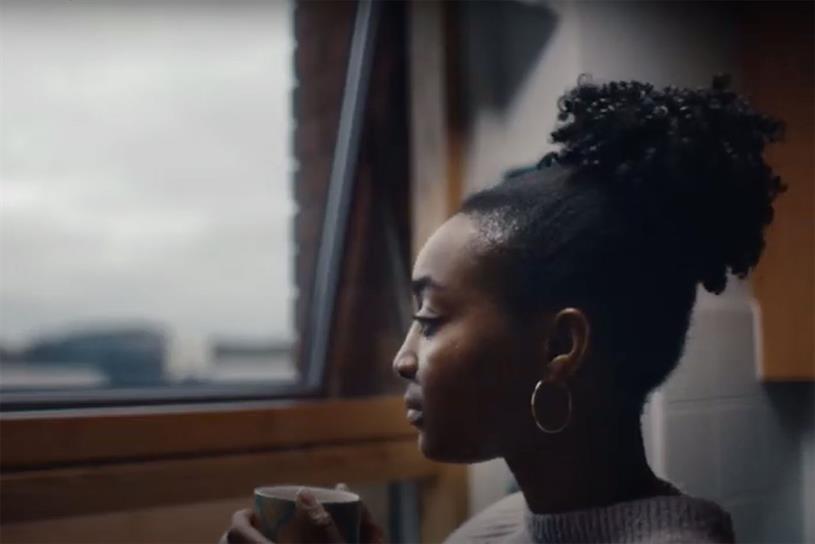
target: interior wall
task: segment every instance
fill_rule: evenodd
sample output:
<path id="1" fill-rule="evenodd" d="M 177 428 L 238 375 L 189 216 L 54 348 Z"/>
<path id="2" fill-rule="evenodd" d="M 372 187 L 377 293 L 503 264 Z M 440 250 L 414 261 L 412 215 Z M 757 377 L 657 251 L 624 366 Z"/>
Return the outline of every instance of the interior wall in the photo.
<path id="1" fill-rule="evenodd" d="M 676 85 L 693 87 L 710 85 L 714 73 L 723 72 L 731 74 L 737 82 L 741 79 L 737 39 L 737 24 L 732 7 L 723 4 L 681 1 L 677 2 L 609 2 L 592 0 L 581 3 L 576 15 L 580 18 L 582 70 L 600 79 L 638 79 L 650 82 L 657 86 Z"/>
<path id="2" fill-rule="evenodd" d="M 546 140 L 557 114 L 556 100 L 567 88 L 575 83 L 582 70 L 580 58 L 581 39 L 579 9 L 579 2 L 551 2 L 534 5 L 543 20 L 552 22 L 547 34 L 542 36 L 517 35 L 509 30 L 498 35 L 498 39 L 519 42 L 511 47 L 498 48 L 495 43 L 478 39 L 479 27 L 495 23 L 495 14 L 488 11 L 474 9 L 481 5 L 494 3 L 464 3 L 463 54 L 466 60 L 464 69 L 467 116 L 470 129 L 466 148 L 464 182 L 465 192 L 471 192 L 490 185 L 500 178 L 507 169 L 537 162 L 544 153 L 552 149 Z M 527 65 L 518 69 L 524 71 L 522 79 L 518 82 L 510 100 L 500 107 L 486 104 L 475 81 L 476 74 L 484 70 L 496 72 L 490 65 L 502 65 L 506 60 L 490 52 L 495 51 L 524 51 Z M 498 20 L 508 30 L 528 13 L 520 12 Z"/>
<path id="3" fill-rule="evenodd" d="M 778 386 L 768 389 L 756 380 L 755 311 L 748 286 L 735 281 L 721 298 L 702 292 L 694 316 L 687 351 L 677 372 L 652 399 L 644 416 L 645 439 L 652 464 L 659 473 L 677 481 L 686 492 L 719 500 L 733 513 L 738 539 L 746 541 L 800 541 L 814 538 L 812 530 L 815 508 L 811 483 L 815 456 L 812 420 L 804 415 L 813 413 L 811 386 Z M 465 187 L 468 193 L 493 184 L 509 169 L 537 162 L 550 148 L 548 134 L 555 122 L 557 97 L 583 73 L 591 73 L 595 79 L 643 79 L 658 85 L 707 86 L 718 72 L 732 73 L 737 89 L 741 80 L 736 22 L 732 7 L 724 4 L 676 2 L 553 2 L 532 3 L 555 21 L 542 40 L 506 33 L 497 35 L 497 39 L 518 41 L 512 46 L 467 40 L 489 15 L 494 23 L 512 26 L 516 21 L 476 10 L 464 10 L 467 105 L 470 131 L 466 157 Z M 488 51 L 536 51 L 510 101 L 500 104 L 485 100 L 477 73 L 500 61 L 484 53 Z M 471 466 L 471 505 L 476 512 L 504 494 L 512 476 L 501 459 Z"/>
<path id="4" fill-rule="evenodd" d="M 501 3 L 466 3 L 463 7 L 463 46 L 467 115 L 471 127 L 466 156 L 465 188 L 471 192 L 492 184 L 511 168 L 535 163 L 552 148 L 547 136 L 555 124 L 558 96 L 575 84 L 580 74 L 590 74 L 595 80 L 622 79 L 641 79 L 660 85 L 702 86 L 711 84 L 713 74 L 729 72 L 737 84 L 741 78 L 735 39 L 736 26 L 727 9 L 721 5 L 701 2 L 613 2 L 590 0 L 575 2 L 554 0 L 524 3 L 510 2 L 505 4 L 525 4 L 524 8 L 487 9 L 484 5 Z M 526 59 L 525 66 L 515 69 L 524 73 L 513 89 L 511 99 L 499 104 L 489 99 L 498 91 L 482 89 L 487 84 L 480 72 L 503 75 L 493 64 L 501 65 L 509 61 L 496 55 L 502 52 Z M 513 30 L 532 14 L 537 13 L 536 24 L 542 29 L 539 33 L 495 32 L 491 40 L 480 39 L 483 27 L 504 26 Z"/>
<path id="5" fill-rule="evenodd" d="M 802 491 L 803 515 L 804 523 L 803 530 L 805 542 L 815 542 L 815 425 L 809 425 L 803 435 L 801 452 L 803 471 L 803 476 L 801 481 Z"/>
<path id="6" fill-rule="evenodd" d="M 803 441 L 813 428 L 812 384 L 761 384 L 756 377 L 758 313 L 746 284 L 731 278 L 731 287 L 718 297 L 701 291 L 692 318 L 684 354 L 678 367 L 665 384 L 652 395 L 646 413 L 645 424 L 649 457 L 656 472 L 674 483 L 687 493 L 716 501 L 732 514 L 737 539 L 742 542 L 807 542 L 806 511 L 812 507 L 804 483 L 808 452 Z"/>

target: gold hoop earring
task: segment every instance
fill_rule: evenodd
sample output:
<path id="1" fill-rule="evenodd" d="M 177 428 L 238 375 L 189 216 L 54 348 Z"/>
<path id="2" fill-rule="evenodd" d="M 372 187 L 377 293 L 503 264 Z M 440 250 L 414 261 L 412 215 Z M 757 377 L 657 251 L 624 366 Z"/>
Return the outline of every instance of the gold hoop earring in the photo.
<path id="1" fill-rule="evenodd" d="M 548 434 L 557 434 L 564 430 L 568 425 L 570 421 L 572 413 L 572 396 L 568 387 L 564 384 L 548 382 L 543 382 L 543 380 L 539 380 L 534 389 L 531 399 L 531 410 L 533 419 L 537 427 L 542 431 Z M 566 391 L 568 412 L 565 420 L 563 424 L 556 428 L 547 428 L 540 422 L 537 414 L 536 403 L 540 390 L 547 385 L 559 387 Z"/>

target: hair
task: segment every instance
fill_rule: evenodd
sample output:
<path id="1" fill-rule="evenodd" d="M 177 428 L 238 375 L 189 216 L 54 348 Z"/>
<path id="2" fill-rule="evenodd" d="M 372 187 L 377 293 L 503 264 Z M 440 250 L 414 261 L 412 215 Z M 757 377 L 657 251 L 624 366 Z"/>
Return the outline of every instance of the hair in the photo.
<path id="1" fill-rule="evenodd" d="M 490 275 L 512 315 L 522 318 L 536 312 L 574 306 L 582 308 L 592 321 L 592 350 L 604 364 L 612 364 L 612 376 L 629 404 L 639 410 L 648 393 L 670 374 L 681 355 L 698 284 L 716 295 L 725 289 L 728 271 L 742 278 L 756 265 L 764 246 L 764 230 L 773 218 L 772 200 L 785 188 L 761 156 L 765 145 L 780 138 L 782 123 L 754 111 L 744 98 L 730 90 L 727 76 L 715 76 L 711 88 L 689 89 L 669 86 L 657 91 L 651 84 L 634 81 L 595 84 L 582 75 L 577 85 L 558 99 L 558 125 L 550 137 L 558 149 L 544 156 L 536 168 L 517 170 L 497 185 L 466 198 L 460 211 L 475 218 L 490 244 L 481 257 L 499 273 Z"/>

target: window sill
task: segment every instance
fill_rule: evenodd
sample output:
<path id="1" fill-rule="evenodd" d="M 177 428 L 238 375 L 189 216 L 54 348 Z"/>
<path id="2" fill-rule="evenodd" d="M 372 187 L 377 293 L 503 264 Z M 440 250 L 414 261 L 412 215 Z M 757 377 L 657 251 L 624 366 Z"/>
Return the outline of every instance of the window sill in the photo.
<path id="1" fill-rule="evenodd" d="M 415 438 L 415 432 L 404 419 L 404 406 L 400 396 L 342 400 L 277 401 L 262 403 L 172 407 L 111 408 L 42 412 L 13 412 L 0 414 L 0 467 L 3 472 L 104 463 L 112 463 L 253 452 L 319 445 Z"/>
<path id="2" fill-rule="evenodd" d="M 140 408 L 1 414 L 0 419 L 0 460 L 0 517 L 4 526 L 20 523 L 29 531 L 47 531 L 48 524 L 36 524 L 51 519 L 244 497 L 248 501 L 254 486 L 289 483 L 330 486 L 340 481 L 359 483 L 381 483 L 412 479 L 419 482 L 422 541 L 440 541 L 467 516 L 467 466 L 435 463 L 425 458 L 416 446 L 416 431 L 405 422 L 402 397 L 390 396 L 363 399 L 277 402 L 265 404 L 170 408 Z M 126 537 L 127 526 L 117 528 Z"/>

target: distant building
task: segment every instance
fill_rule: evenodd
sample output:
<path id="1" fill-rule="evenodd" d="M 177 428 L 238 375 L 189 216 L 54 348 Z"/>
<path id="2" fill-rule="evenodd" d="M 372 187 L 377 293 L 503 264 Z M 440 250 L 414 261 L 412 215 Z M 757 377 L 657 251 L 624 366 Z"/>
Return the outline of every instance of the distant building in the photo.
<path id="1" fill-rule="evenodd" d="M 181 386 L 208 383 L 257 383 L 273 381 L 291 381 L 297 379 L 297 370 L 291 355 L 291 341 L 278 340 L 222 339 L 214 340 L 201 334 L 172 330 L 159 326 L 132 325 L 112 328 L 100 327 L 44 336 L 21 348 L 0 347 L 0 389 L 53 389 L 79 387 L 150 387 L 174 385 Z"/>
<path id="2" fill-rule="evenodd" d="M 93 331 L 84 331 L 49 337 L 36 341 L 21 352 L 19 360 L 30 365 L 44 365 L 66 367 L 95 367 L 107 376 L 110 387 L 147 386 L 161 384 L 164 380 L 164 370 L 166 347 L 166 339 L 163 332 L 141 328 L 122 328 Z"/>

